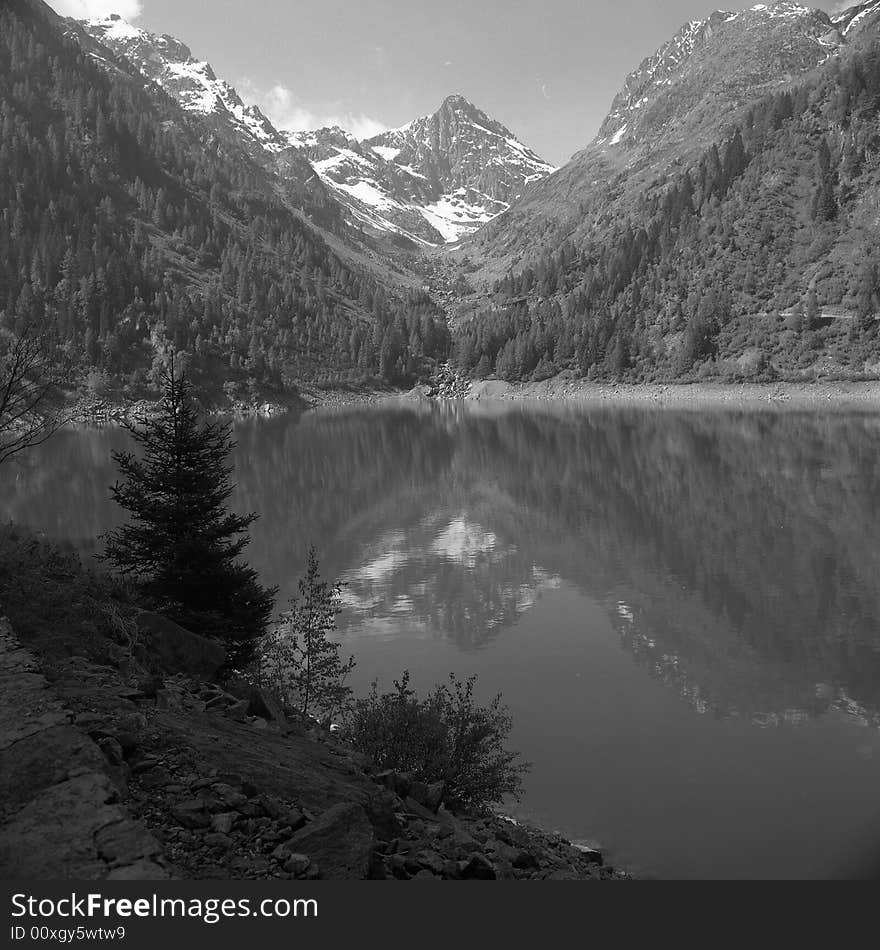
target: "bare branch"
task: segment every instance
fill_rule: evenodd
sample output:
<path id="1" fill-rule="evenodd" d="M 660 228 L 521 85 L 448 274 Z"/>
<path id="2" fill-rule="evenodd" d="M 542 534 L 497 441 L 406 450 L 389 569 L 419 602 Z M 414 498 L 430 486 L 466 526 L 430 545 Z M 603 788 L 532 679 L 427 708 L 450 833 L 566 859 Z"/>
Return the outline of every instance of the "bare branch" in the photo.
<path id="1" fill-rule="evenodd" d="M 0 465 L 22 451 L 42 444 L 69 421 L 70 413 L 64 410 L 61 398 L 61 385 L 65 377 L 64 367 L 53 357 L 50 342 L 45 334 L 36 331 L 31 327 L 27 327 L 17 335 L 7 333 L 0 335 Z"/>

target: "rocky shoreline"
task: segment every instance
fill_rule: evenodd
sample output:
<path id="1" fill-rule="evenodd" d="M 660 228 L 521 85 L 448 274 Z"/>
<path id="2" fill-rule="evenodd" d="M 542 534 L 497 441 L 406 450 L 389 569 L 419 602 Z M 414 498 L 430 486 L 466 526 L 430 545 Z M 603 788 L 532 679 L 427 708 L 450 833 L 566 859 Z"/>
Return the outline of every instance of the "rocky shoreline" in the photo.
<path id="1" fill-rule="evenodd" d="M 871 411 L 880 410 L 880 381 L 800 381 L 753 383 L 684 382 L 680 383 L 612 383 L 593 382 L 564 374 L 539 382 L 508 382 L 494 379 L 470 380 L 447 371 L 430 384 L 419 384 L 408 390 L 375 387 L 339 386 L 303 387 L 296 396 L 285 402 L 235 402 L 226 407 L 212 409 L 212 413 L 242 419 L 274 416 L 292 411 L 343 409 L 359 406 L 441 401 L 462 401 L 471 403 L 544 402 L 596 405 L 649 406 L 661 408 L 694 409 L 722 408 L 857 409 Z M 69 421 L 74 424 L 97 425 L 118 425 L 149 417 L 157 411 L 157 402 L 142 399 L 128 402 L 100 399 L 85 399 L 74 402 L 68 410 Z"/>
<path id="2" fill-rule="evenodd" d="M 627 879 L 627 873 L 604 864 L 601 853 L 496 814 L 452 814 L 441 803 L 443 787 L 414 782 L 409 775 L 376 771 L 334 731 L 286 716 L 270 695 L 237 679 L 220 685 L 213 675 L 225 658 L 222 648 L 155 614 L 140 612 L 123 625 L 129 630 L 125 645 L 112 644 L 100 663 L 81 655 L 43 657 L 16 638 L 5 620 L 0 645 L 0 678 L 8 701 L 0 703 L 0 768 L 4 789 L 14 789 L 0 815 L 0 872 L 12 879 L 72 878 L 489 880 L 502 879 Z"/>
<path id="3" fill-rule="evenodd" d="M 118 425 L 150 418 L 158 413 L 159 403 L 154 400 L 143 399 L 124 401 L 113 399 L 88 399 L 72 400 L 65 413 L 69 423 L 85 425 Z M 269 417 L 287 412 L 294 408 L 310 408 L 310 404 L 298 398 L 287 403 L 272 402 L 252 403 L 238 402 L 230 403 L 228 407 L 210 409 L 210 415 L 230 415 L 237 418 Z"/>
<path id="4" fill-rule="evenodd" d="M 794 381 L 755 383 L 684 382 L 678 383 L 639 383 L 635 384 L 594 382 L 564 374 L 539 382 L 522 382 L 510 383 L 500 380 L 471 380 L 448 373 L 429 384 L 419 384 L 409 390 L 393 392 L 374 390 L 346 400 L 344 393 L 326 401 L 317 398 L 311 408 L 343 407 L 351 405 L 385 405 L 456 401 L 488 406 L 513 403 L 577 404 L 587 406 L 624 406 L 704 410 L 718 408 L 871 411 L 880 411 L 880 381 Z"/>
<path id="5" fill-rule="evenodd" d="M 267 418 L 293 411 L 300 412 L 318 408 L 343 407 L 372 404 L 404 395 L 405 391 L 389 388 L 345 386 L 304 387 L 295 394 L 284 400 L 246 402 L 241 400 L 231 402 L 227 405 L 210 407 L 209 414 L 230 416 L 234 418 Z M 123 400 L 115 398 L 88 398 L 71 399 L 64 414 L 72 424 L 99 425 L 119 425 L 154 416 L 158 410 L 158 401 L 149 399 Z"/>
<path id="6" fill-rule="evenodd" d="M 861 381 L 742 383 L 597 383 L 562 375 L 541 382 L 525 383 L 508 383 L 497 380 L 483 380 L 472 383 L 463 398 L 469 401 L 567 401 L 589 404 L 645 405 L 676 408 L 749 407 L 810 409 L 819 408 L 861 408 L 869 410 L 880 409 L 880 381 Z"/>

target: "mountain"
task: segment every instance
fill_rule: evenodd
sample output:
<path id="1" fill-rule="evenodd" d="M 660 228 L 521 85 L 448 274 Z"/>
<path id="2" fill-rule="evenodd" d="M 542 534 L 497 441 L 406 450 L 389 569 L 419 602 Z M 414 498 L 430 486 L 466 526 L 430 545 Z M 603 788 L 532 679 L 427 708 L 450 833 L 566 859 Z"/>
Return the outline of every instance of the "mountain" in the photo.
<path id="1" fill-rule="evenodd" d="M 112 72 L 122 64 L 131 67 L 175 101 L 187 113 L 197 118 L 206 147 L 231 151 L 243 150 L 247 158 L 280 175 L 287 191 L 287 197 L 321 223 L 333 230 L 340 212 L 308 162 L 273 125 L 257 106 L 245 104 L 234 87 L 217 76 L 209 63 L 194 58 L 189 47 L 173 36 L 156 34 L 134 26 L 115 13 L 104 17 L 79 21 L 69 20 L 69 35 L 84 45 L 93 59 Z"/>
<path id="2" fill-rule="evenodd" d="M 277 152 L 289 146 L 286 140 L 256 106 L 246 106 L 234 88 L 216 76 L 209 63 L 195 60 L 188 46 L 171 36 L 155 34 L 134 26 L 115 13 L 105 17 L 82 21 L 82 27 L 91 37 L 131 63 L 145 76 L 172 96 L 185 110 L 217 118 L 233 127 L 242 138 L 270 152 Z"/>
<path id="3" fill-rule="evenodd" d="M 875 144 L 880 76 L 880 3 L 875 0 L 834 16 L 789 2 L 758 5 L 738 13 L 717 12 L 687 25 L 627 77 L 595 139 L 558 172 L 532 186 L 518 203 L 467 241 L 457 256 L 472 269 L 467 281 L 478 291 L 458 301 L 458 367 L 466 372 L 515 379 L 542 377 L 566 368 L 590 375 L 634 380 L 709 377 L 730 378 L 874 373 L 880 358 L 874 315 L 880 310 L 876 214 L 880 180 Z"/>
<path id="4" fill-rule="evenodd" d="M 517 140 L 511 132 L 460 96 L 449 96 L 435 113 L 363 142 L 337 126 L 308 132 L 278 131 L 256 105 L 246 106 L 234 87 L 217 77 L 209 63 L 196 60 L 187 46 L 176 38 L 143 30 L 114 15 L 82 21 L 81 28 L 90 37 L 132 65 L 189 111 L 209 119 L 218 128 L 234 134 L 253 152 L 265 152 L 285 179 L 322 181 L 360 225 L 429 246 L 458 240 L 508 208 L 529 184 L 555 170 Z"/>
<path id="5" fill-rule="evenodd" d="M 507 242 L 526 216 L 540 217 L 547 223 L 559 218 L 558 232 L 568 232 L 579 216 L 579 204 L 620 188 L 626 199 L 668 175 L 673 168 L 698 156 L 711 145 L 723 141 L 737 118 L 764 96 L 792 85 L 839 53 L 847 39 L 826 13 L 785 1 L 770 6 L 760 4 L 739 13 L 717 11 L 706 18 L 689 22 L 626 78 L 594 140 L 551 179 L 536 186 L 517 210 L 522 216 L 507 215 L 481 236 L 494 244 Z M 517 246 L 532 245 L 532 235 L 523 232 Z M 494 243 L 492 235 L 504 233 L 500 241 Z M 614 189 L 608 189 L 609 178 L 615 178 Z M 878 3 L 865 4 L 873 10 Z"/>
<path id="6" fill-rule="evenodd" d="M 303 380 L 373 377 L 406 381 L 425 375 L 446 355 L 448 333 L 443 315 L 424 293 L 413 292 L 378 267 L 367 268 L 315 221 L 317 201 L 304 214 L 302 198 L 265 158 L 266 149 L 247 146 L 231 121 L 239 119 L 232 94 L 178 49 L 183 79 L 172 84 L 167 64 L 159 69 L 174 96 L 70 21 L 63 21 L 39 0 L 9 0 L 0 7 L 0 157 L 0 329 L 17 333 L 35 326 L 77 371 L 77 385 L 92 395 L 141 396 L 152 392 L 162 361 L 171 349 L 183 355 L 193 381 L 209 402 L 281 398 Z M 196 87 L 204 81 L 217 93 L 210 114 Z M 151 59 L 142 37 L 119 37 L 139 50 L 143 61 Z M 313 171 L 295 149 L 287 148 L 278 155 L 290 153 Z M 109 29 L 125 32 L 117 20 Z"/>
<path id="7" fill-rule="evenodd" d="M 393 231 L 427 245 L 453 242 L 474 231 L 510 207 L 530 184 L 540 180 L 556 170 L 520 142 L 511 131 L 459 95 L 450 95 L 435 113 L 415 120 L 402 127 L 359 142 L 338 127 L 291 135 L 291 141 L 303 149 L 323 181 L 341 197 L 357 219 L 382 231 Z"/>
<path id="8" fill-rule="evenodd" d="M 667 150 L 693 149 L 714 142 L 718 130 L 736 110 L 829 59 L 844 41 L 826 13 L 783 1 L 770 7 L 761 4 L 739 13 L 715 12 L 705 19 L 689 22 L 666 44 L 628 76 L 598 134 L 594 147 L 623 149 L 628 161 L 648 150 L 653 158 Z"/>

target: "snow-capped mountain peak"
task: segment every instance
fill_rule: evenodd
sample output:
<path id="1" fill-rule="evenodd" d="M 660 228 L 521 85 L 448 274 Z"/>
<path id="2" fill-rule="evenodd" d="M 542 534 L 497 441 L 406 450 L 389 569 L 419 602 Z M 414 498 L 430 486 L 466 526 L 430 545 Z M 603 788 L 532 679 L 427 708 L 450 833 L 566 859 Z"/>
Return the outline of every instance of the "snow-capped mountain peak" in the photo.
<path id="1" fill-rule="evenodd" d="M 437 111 L 360 142 L 340 128 L 288 133 L 290 143 L 302 148 L 325 183 L 336 192 L 358 220 L 380 230 L 394 232 L 426 245 L 454 242 L 503 212 L 528 186 L 556 170 L 519 141 L 505 126 L 493 119 L 461 95 L 449 95 Z"/>
<path id="2" fill-rule="evenodd" d="M 507 209 L 531 185 L 556 170 L 519 141 L 508 129 L 460 95 L 449 95 L 436 112 L 364 141 L 337 126 L 307 131 L 279 131 L 255 105 L 246 105 L 233 86 L 218 77 L 209 63 L 195 58 L 189 47 L 175 37 L 146 31 L 115 15 L 81 21 L 77 25 L 93 40 L 133 65 L 139 72 L 175 99 L 186 111 L 203 116 L 231 131 L 253 151 L 271 157 L 282 176 L 310 177 L 312 168 L 358 222 L 382 232 L 395 234 L 429 246 L 458 241 Z"/>
<path id="3" fill-rule="evenodd" d="M 699 101 L 706 101 L 705 117 L 708 127 L 714 127 L 728 110 L 735 110 L 741 102 L 753 97 L 757 88 L 768 91 L 821 64 L 845 42 L 839 25 L 826 12 L 787 0 L 770 3 L 759 3 L 738 12 L 716 11 L 704 19 L 690 21 L 625 79 L 594 144 L 609 149 L 655 146 L 661 137 L 674 137 L 676 141 L 693 136 L 696 130 L 690 127 Z M 687 129 L 678 127 L 681 119 L 690 123 Z M 878 0 L 864 6 L 876 6 Z"/>
<path id="4" fill-rule="evenodd" d="M 167 34 L 155 34 L 135 26 L 115 13 L 108 16 L 80 21 L 80 25 L 92 38 L 131 63 L 145 76 L 178 101 L 185 110 L 203 115 L 216 115 L 231 124 L 244 140 L 270 152 L 277 152 L 287 147 L 286 138 L 279 133 L 258 107 L 245 104 L 234 87 L 217 77 L 209 63 L 195 59 L 189 47 L 179 40 Z"/>
<path id="5" fill-rule="evenodd" d="M 869 18 L 876 14 L 880 15 L 880 0 L 868 0 L 868 2 L 860 3 L 832 16 L 832 21 L 846 38 L 850 38 L 868 25 Z"/>

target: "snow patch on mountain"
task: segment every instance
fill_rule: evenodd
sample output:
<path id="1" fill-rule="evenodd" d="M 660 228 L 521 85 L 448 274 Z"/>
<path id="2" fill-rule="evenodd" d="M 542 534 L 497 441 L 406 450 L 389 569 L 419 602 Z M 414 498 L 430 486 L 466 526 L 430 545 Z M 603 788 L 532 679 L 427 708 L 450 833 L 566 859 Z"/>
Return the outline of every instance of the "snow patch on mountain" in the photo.
<path id="1" fill-rule="evenodd" d="M 869 2 L 859 4 L 849 8 L 832 17 L 833 24 L 848 38 L 852 34 L 859 32 L 867 23 L 872 14 L 880 15 L 880 0 L 869 0 Z"/>
<path id="2" fill-rule="evenodd" d="M 155 83 L 176 100 L 185 110 L 207 116 L 214 115 L 232 125 L 244 139 L 271 153 L 276 153 L 289 146 L 286 138 L 279 133 L 257 106 L 246 106 L 233 86 L 217 77 L 209 63 L 195 59 L 187 46 L 172 36 L 155 34 L 137 27 L 115 14 L 81 21 L 80 25 L 94 39 L 135 66 L 146 78 Z"/>
<path id="3" fill-rule="evenodd" d="M 650 143 L 679 116 L 689 111 L 707 88 L 707 81 L 713 81 L 716 92 L 731 100 L 740 97 L 740 90 L 762 82 L 789 81 L 791 77 L 817 66 L 836 53 L 845 41 L 841 31 L 849 29 L 858 18 L 860 8 L 833 20 L 823 11 L 786 0 L 769 4 L 759 3 L 739 12 L 716 11 L 706 18 L 689 21 L 667 42 L 629 74 L 615 99 L 593 145 L 606 148 L 625 142 L 628 148 Z M 764 50 L 774 57 L 777 64 L 768 70 Z M 873 0 L 865 7 L 880 8 L 880 0 Z M 787 80 L 770 79 L 774 72 Z M 731 68 L 718 70 L 719 61 Z"/>
<path id="4" fill-rule="evenodd" d="M 116 15 L 79 21 L 87 34 L 118 57 L 122 57 L 190 112 L 213 119 L 232 129 L 246 143 L 277 159 L 282 174 L 295 149 L 308 175 L 308 163 L 358 222 L 383 232 L 396 233 L 427 246 L 458 241 L 509 208 L 528 186 L 556 171 L 504 127 L 461 96 L 448 96 L 438 111 L 363 141 L 338 126 L 308 131 L 278 131 L 257 106 L 245 104 L 234 87 L 217 77 L 209 63 L 195 58 L 185 44 L 171 36 L 152 33 L 135 26 Z"/>
<path id="5" fill-rule="evenodd" d="M 520 142 L 511 132 L 461 96 L 449 96 L 437 111 L 361 142 L 338 127 L 288 134 L 289 142 L 302 150 L 326 185 L 338 194 L 356 219 L 381 231 L 397 233 L 425 246 L 456 242 L 508 209 L 527 187 L 556 170 Z"/>

